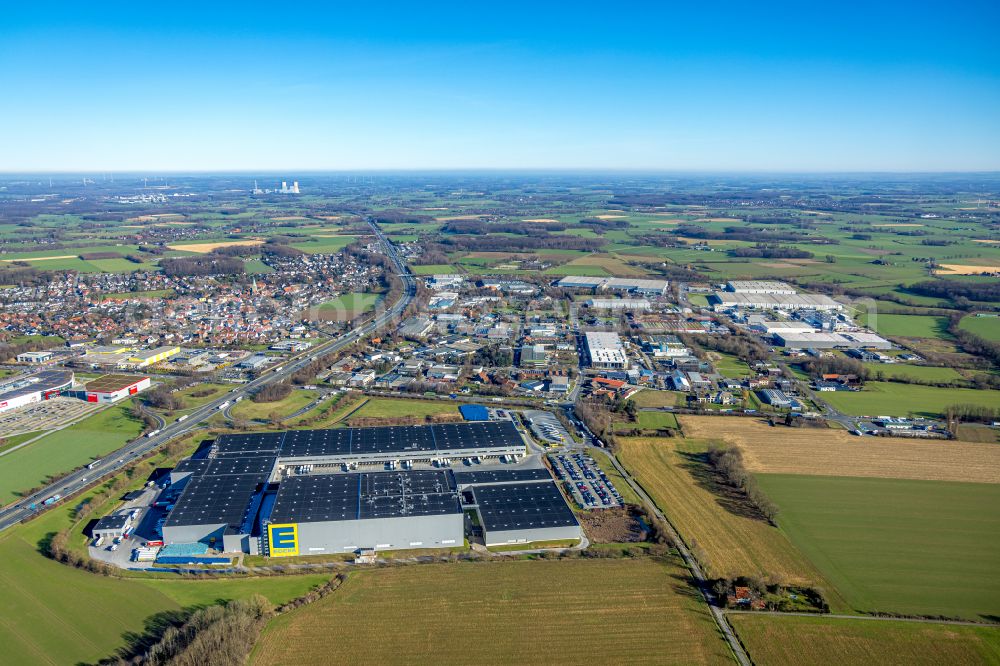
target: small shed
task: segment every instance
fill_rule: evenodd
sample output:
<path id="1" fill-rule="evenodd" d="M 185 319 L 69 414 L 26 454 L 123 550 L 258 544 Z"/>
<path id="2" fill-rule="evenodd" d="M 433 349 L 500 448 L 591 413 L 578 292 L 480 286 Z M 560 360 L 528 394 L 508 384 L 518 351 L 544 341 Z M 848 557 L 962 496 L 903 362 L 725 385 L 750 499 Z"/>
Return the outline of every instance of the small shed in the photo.
<path id="1" fill-rule="evenodd" d="M 129 513 L 122 513 L 120 514 L 105 516 L 98 521 L 92 530 L 93 536 L 97 538 L 114 538 L 121 537 L 125 531 L 131 524 L 131 517 Z"/>

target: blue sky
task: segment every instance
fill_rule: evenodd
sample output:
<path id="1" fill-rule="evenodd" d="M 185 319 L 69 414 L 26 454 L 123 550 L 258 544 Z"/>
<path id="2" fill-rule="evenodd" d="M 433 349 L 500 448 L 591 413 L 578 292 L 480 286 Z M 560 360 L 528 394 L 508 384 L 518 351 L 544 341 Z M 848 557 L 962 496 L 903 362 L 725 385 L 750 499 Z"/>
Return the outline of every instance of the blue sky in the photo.
<path id="1" fill-rule="evenodd" d="M 373 3 L 340 8 L 334 3 L 86 3 L 53 2 L 5 7 L 0 24 L 0 171 L 120 170 L 559 168 L 696 170 L 940 171 L 1000 170 L 1000 54 L 995 33 L 1000 7 L 996 2 L 920 3 L 635 3 Z"/>

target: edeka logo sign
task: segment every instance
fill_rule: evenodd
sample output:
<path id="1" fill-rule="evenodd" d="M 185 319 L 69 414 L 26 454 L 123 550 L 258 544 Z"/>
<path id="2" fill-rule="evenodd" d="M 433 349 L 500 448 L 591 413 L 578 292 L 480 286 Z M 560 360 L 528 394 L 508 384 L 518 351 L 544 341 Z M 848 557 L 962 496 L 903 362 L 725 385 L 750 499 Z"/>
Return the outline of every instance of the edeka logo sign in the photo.
<path id="1" fill-rule="evenodd" d="M 268 526 L 269 546 L 269 552 L 271 557 L 296 556 L 299 554 L 297 529 L 297 524 L 272 524 Z"/>

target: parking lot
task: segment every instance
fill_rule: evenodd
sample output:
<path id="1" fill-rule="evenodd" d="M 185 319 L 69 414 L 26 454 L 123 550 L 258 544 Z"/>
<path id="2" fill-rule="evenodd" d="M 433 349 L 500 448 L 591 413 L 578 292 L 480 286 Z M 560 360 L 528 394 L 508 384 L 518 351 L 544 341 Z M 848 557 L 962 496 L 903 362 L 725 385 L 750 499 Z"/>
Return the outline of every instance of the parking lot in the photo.
<path id="1" fill-rule="evenodd" d="M 0 437 L 8 437 L 23 433 L 48 430 L 67 425 L 100 408 L 100 405 L 73 398 L 60 397 L 53 398 L 28 406 L 12 410 L 0 415 Z"/>
<path id="2" fill-rule="evenodd" d="M 558 479 L 565 482 L 579 506 L 587 509 L 612 508 L 624 505 L 620 494 L 594 460 L 588 454 L 576 453 L 574 454 L 557 454 L 550 457 L 554 471 Z"/>
<path id="3" fill-rule="evenodd" d="M 565 445 L 572 444 L 573 440 L 560 421 L 550 412 L 535 410 L 527 410 L 522 413 L 527 420 L 532 432 L 539 441 L 549 445 Z"/>
<path id="4" fill-rule="evenodd" d="M 106 540 L 99 546 L 95 546 L 92 538 L 89 547 L 89 553 L 92 558 L 123 568 L 141 568 L 149 566 L 148 562 L 132 562 L 133 549 L 145 545 L 148 541 L 162 538 L 159 529 L 166 514 L 164 508 L 153 505 L 162 499 L 161 488 L 154 485 L 143 489 L 141 496 L 125 502 L 114 513 L 119 513 L 132 510 L 138 510 L 139 514 L 128 537 L 119 540 L 116 548 L 112 551 L 113 540 Z M 167 495 L 170 489 L 162 492 Z"/>

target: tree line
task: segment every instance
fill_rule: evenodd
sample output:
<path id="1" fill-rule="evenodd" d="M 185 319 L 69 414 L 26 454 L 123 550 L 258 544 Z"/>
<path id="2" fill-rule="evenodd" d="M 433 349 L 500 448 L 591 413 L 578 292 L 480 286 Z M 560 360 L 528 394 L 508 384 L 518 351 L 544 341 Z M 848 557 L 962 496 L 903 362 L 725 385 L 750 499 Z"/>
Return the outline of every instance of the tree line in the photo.
<path id="1" fill-rule="evenodd" d="M 165 275 L 173 277 L 219 275 L 243 275 L 246 271 L 244 262 L 240 258 L 225 257 L 213 254 L 197 257 L 181 257 L 161 259 L 160 264 L 162 270 Z"/>
<path id="2" fill-rule="evenodd" d="M 709 465 L 722 477 L 726 484 L 735 489 L 742 491 L 749 502 L 768 522 L 774 526 L 778 512 L 778 507 L 760 489 L 755 478 L 745 469 L 741 450 L 734 446 L 723 446 L 711 443 L 706 456 Z"/>

